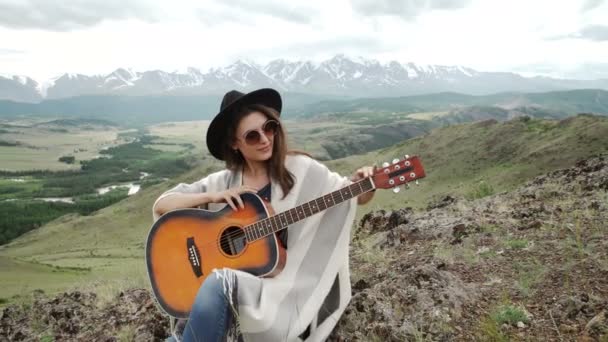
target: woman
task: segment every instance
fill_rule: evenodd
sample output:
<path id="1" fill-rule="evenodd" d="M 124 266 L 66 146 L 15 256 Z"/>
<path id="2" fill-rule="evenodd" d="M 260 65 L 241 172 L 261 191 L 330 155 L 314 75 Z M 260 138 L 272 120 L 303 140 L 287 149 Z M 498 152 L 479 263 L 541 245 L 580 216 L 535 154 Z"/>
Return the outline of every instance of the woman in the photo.
<path id="1" fill-rule="evenodd" d="M 286 265 L 279 274 L 271 278 L 259 278 L 244 272 L 228 269 L 216 270 L 201 285 L 183 332 L 183 341 L 219 341 L 230 339 L 253 341 L 279 341 L 324 340 L 332 330 L 350 298 L 350 283 L 348 269 L 348 245 L 355 212 L 355 203 L 364 204 L 372 199 L 374 192 L 367 192 L 352 200 L 347 201 L 291 225 L 279 233 L 279 239 L 287 249 Z M 368 166 L 360 168 L 348 179 L 328 170 L 324 165 L 302 153 L 287 151 L 286 136 L 279 119 L 282 103 L 279 93 L 272 89 L 260 89 L 246 94 L 235 91 L 228 92 L 222 100 L 220 111 L 212 121 L 207 132 L 207 146 L 213 156 L 226 162 L 226 169 L 212 174 L 192 184 L 180 184 L 159 197 L 153 206 L 154 220 L 164 213 L 178 208 L 201 207 L 210 210 L 218 210 L 228 204 L 235 211 L 244 207 L 239 195 L 247 191 L 257 193 L 270 204 L 276 213 L 284 211 L 338 189 L 373 174 L 373 167 Z"/>

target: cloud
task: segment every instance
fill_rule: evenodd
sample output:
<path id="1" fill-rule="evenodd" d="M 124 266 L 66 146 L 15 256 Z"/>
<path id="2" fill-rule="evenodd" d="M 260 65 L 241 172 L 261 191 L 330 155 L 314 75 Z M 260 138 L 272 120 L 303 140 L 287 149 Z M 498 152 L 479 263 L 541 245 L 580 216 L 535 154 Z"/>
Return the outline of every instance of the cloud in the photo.
<path id="1" fill-rule="evenodd" d="M 603 79 L 608 80 L 608 63 L 596 62 L 598 63 L 592 62 L 588 63 L 582 63 L 578 65 L 574 65 L 566 66 L 552 63 L 544 64 L 538 64 L 523 65 L 516 68 L 512 71 L 519 73 L 525 76 L 535 76 L 539 75 L 557 78 L 583 80 L 596 80 Z"/>
<path id="2" fill-rule="evenodd" d="M 0 55 L 9 55 L 24 54 L 25 52 L 26 51 L 13 49 L 4 48 L 0 48 Z"/>
<path id="3" fill-rule="evenodd" d="M 608 26 L 600 25 L 589 25 L 584 28 L 573 36 L 580 38 L 595 41 L 608 41 Z"/>
<path id="4" fill-rule="evenodd" d="M 273 49 L 273 52 L 277 52 L 281 56 L 291 56 L 296 58 L 299 56 L 310 56 L 312 53 L 325 58 L 338 54 L 357 55 L 363 55 L 373 53 L 380 53 L 390 51 L 393 47 L 388 44 L 378 40 L 370 36 L 341 36 L 339 37 L 331 37 L 324 39 L 320 39 L 313 42 L 300 42 L 289 44 Z"/>
<path id="5" fill-rule="evenodd" d="M 608 80 L 608 63 L 584 63 L 570 70 L 564 75 L 566 78 L 577 79 L 604 79 Z"/>
<path id="6" fill-rule="evenodd" d="M 601 42 L 608 41 L 608 26 L 602 25 L 589 25 L 584 27 L 577 32 L 569 34 L 548 37 L 544 40 L 549 40 L 578 39 L 588 40 L 597 42 Z"/>
<path id="7" fill-rule="evenodd" d="M 250 13 L 255 13 L 267 15 L 276 18 L 291 22 L 306 24 L 311 22 L 316 12 L 310 8 L 305 7 L 289 5 L 290 1 L 261 1 L 239 0 L 230 2 L 231 6 L 236 7 L 240 10 Z"/>
<path id="8" fill-rule="evenodd" d="M 59 1 L 41 0 L 0 0 L 0 26 L 17 29 L 40 29 L 54 31 L 69 31 L 93 26 L 105 20 L 118 20 L 135 19 L 152 23 L 171 18 L 181 21 L 194 14 L 196 18 L 208 25 L 215 25 L 228 22 L 247 23 L 255 23 L 265 17 L 269 17 L 297 24 L 310 24 L 320 9 L 314 9 L 308 4 L 295 4 L 289 1 L 271 0 L 234 0 L 229 2 L 217 0 L 212 0 L 201 2 L 194 0 L 175 0 L 169 5 L 165 2 L 154 0 L 63 0 Z"/>
<path id="9" fill-rule="evenodd" d="M 31 28 L 55 31 L 68 31 L 85 27 L 93 26 L 104 20 L 116 20 L 134 18 L 151 22 L 155 20 L 153 10 L 142 0 L 129 1 L 117 0 L 92 1 L 76 0 L 49 1 L 45 0 L 0 0 L 0 25 L 8 28 L 25 29 Z"/>
<path id="10" fill-rule="evenodd" d="M 464 8 L 469 4 L 470 0 L 383 0 L 350 0 L 353 10 L 363 16 L 374 16 L 381 15 L 398 16 L 407 20 L 412 19 L 426 11 L 435 10 L 448 10 Z"/>
<path id="11" fill-rule="evenodd" d="M 310 24 L 318 11 L 308 7 L 297 6 L 288 1 L 272 1 L 234 0 L 229 2 L 218 1 L 206 5 L 205 7 L 198 10 L 198 18 L 204 23 L 208 25 L 215 25 L 227 22 L 234 22 L 248 24 L 253 24 L 263 16 L 270 17 L 297 24 Z"/>
<path id="12" fill-rule="evenodd" d="M 605 1 L 606 0 L 586 0 L 581 9 L 584 12 L 590 11 L 602 5 Z"/>
<path id="13" fill-rule="evenodd" d="M 372 36 L 358 35 L 359 36 L 349 35 L 345 36 L 341 35 L 322 38 L 308 39 L 305 41 L 298 41 L 290 42 L 274 46 L 270 49 L 263 47 L 237 51 L 231 54 L 230 59 L 251 59 L 257 62 L 267 63 L 278 58 L 294 61 L 301 61 L 308 60 L 317 62 L 331 58 L 337 55 L 356 56 L 368 57 L 372 54 L 381 54 L 392 51 L 395 47 L 392 42 L 382 42 Z"/>

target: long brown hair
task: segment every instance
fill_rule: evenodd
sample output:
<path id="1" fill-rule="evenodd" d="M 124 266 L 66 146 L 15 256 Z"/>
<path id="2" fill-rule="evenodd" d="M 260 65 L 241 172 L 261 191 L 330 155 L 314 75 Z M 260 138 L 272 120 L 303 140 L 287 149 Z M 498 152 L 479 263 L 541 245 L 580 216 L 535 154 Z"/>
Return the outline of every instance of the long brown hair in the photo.
<path id="1" fill-rule="evenodd" d="M 228 124 L 227 135 L 222 147 L 222 153 L 226 164 L 226 168 L 235 171 L 241 169 L 245 162 L 245 160 L 241 152 L 232 150 L 232 144 L 236 139 L 236 133 L 238 125 L 244 117 L 253 112 L 259 112 L 266 116 L 269 120 L 275 120 L 280 123 L 279 114 L 274 108 L 258 104 L 240 107 L 235 113 L 234 119 Z M 267 166 L 272 180 L 278 181 L 284 194 L 283 198 L 288 194 L 295 184 L 295 178 L 293 174 L 286 169 L 285 164 L 286 154 L 303 154 L 311 157 L 308 153 L 287 149 L 287 137 L 281 123 L 274 138 L 272 156 L 267 162 Z"/>

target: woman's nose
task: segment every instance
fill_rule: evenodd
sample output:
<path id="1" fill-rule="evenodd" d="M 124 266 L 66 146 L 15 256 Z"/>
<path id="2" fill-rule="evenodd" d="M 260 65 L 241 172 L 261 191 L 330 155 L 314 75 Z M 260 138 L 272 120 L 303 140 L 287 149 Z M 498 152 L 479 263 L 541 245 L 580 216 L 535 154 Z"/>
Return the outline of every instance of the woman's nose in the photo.
<path id="1" fill-rule="evenodd" d="M 270 140 L 269 139 L 263 131 L 260 135 L 261 136 L 260 141 L 260 143 L 265 144 L 267 141 L 269 144 Z"/>

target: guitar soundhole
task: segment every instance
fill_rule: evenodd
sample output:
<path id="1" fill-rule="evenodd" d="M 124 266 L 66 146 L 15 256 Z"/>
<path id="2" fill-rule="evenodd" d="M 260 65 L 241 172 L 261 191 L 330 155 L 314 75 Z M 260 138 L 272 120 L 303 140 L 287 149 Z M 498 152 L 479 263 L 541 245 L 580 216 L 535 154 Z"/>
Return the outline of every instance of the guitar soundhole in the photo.
<path id="1" fill-rule="evenodd" d="M 238 227 L 230 227 L 224 230 L 220 238 L 220 247 L 225 254 L 232 255 L 236 255 L 240 253 L 244 249 L 246 244 L 245 237 L 244 233 L 242 229 Z"/>

